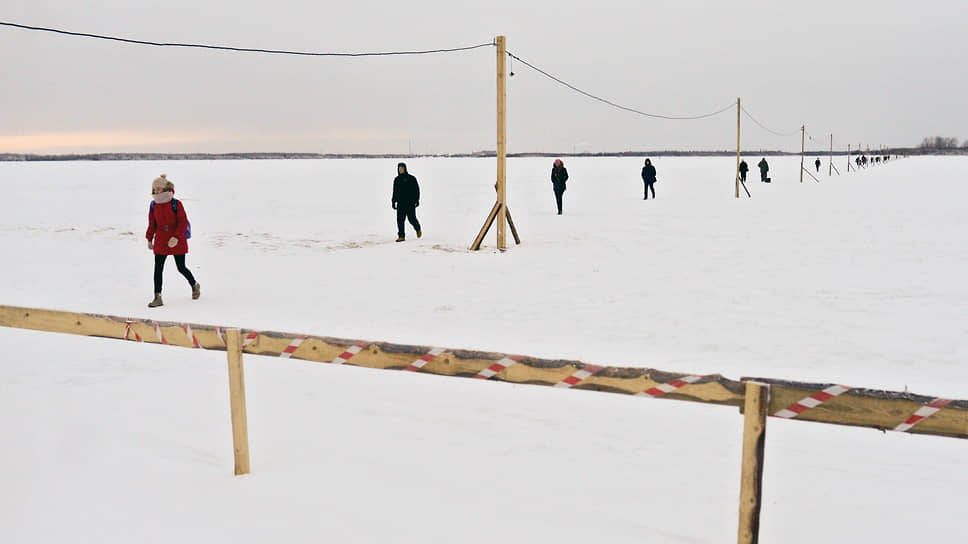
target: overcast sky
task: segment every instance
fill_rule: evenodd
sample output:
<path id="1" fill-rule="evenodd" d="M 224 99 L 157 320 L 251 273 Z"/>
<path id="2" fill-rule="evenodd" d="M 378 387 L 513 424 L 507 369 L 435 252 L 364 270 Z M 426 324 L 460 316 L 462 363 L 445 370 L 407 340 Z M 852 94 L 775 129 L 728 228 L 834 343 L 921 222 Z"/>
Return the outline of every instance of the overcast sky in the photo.
<path id="1" fill-rule="evenodd" d="M 146 40 L 324 52 L 354 52 L 445 48 L 486 43 L 503 34 L 512 53 L 582 89 L 634 109 L 666 115 L 696 115 L 718 110 L 741 97 L 745 109 L 775 132 L 793 132 L 806 123 L 809 149 L 825 149 L 833 132 L 835 147 L 917 145 L 925 135 L 968 138 L 968 71 L 966 65 L 968 10 L 965 0 L 815 0 L 811 2 L 768 1 L 489 1 L 428 0 L 423 2 L 292 0 L 0 0 L 0 21 Z M 0 152 L 216 152 L 249 151 L 413 153 L 464 152 L 495 148 L 495 48 L 415 57 L 341 58 L 298 57 L 143 46 L 0 27 Z M 515 62 L 508 86 L 508 151 L 718 150 L 735 148 L 735 109 L 706 120 L 679 121 L 656 120 L 617 110 L 569 90 Z M 800 149 L 799 133 L 780 138 L 743 117 L 743 149 Z"/>

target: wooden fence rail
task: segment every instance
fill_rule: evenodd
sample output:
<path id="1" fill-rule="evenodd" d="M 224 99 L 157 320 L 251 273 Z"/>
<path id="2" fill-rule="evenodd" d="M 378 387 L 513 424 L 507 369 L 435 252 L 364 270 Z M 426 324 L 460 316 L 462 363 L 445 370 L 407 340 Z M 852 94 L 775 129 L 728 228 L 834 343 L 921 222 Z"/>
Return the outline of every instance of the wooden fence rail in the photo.
<path id="1" fill-rule="evenodd" d="M 824 393 L 831 385 L 758 378 L 729 379 L 718 374 L 695 375 L 637 367 L 605 367 L 572 360 L 547 359 L 498 353 L 355 340 L 269 331 L 242 329 L 243 353 L 383 369 L 407 370 L 442 375 L 600 391 L 732 406 L 742 409 L 745 401 L 745 381 L 755 381 L 772 385 L 768 415 L 784 417 L 780 412 L 796 406 L 786 417 L 794 419 L 968 439 L 968 400 L 949 400 L 911 393 L 851 388 L 835 395 Z M 168 322 L 0 305 L 0 326 L 217 350 L 225 350 L 225 328 L 211 325 Z M 802 405 L 796 404 L 812 396 L 820 397 Z M 919 411 L 932 413 L 924 419 L 917 415 Z M 918 420 L 909 427 L 904 424 L 913 418 Z"/>

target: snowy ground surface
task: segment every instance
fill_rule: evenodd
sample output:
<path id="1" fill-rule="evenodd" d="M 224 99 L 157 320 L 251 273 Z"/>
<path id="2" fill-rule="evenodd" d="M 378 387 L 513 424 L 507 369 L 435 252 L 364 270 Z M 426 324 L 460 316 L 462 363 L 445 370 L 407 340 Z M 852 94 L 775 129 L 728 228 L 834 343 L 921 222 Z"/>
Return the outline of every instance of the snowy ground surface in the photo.
<path id="1" fill-rule="evenodd" d="M 571 158 L 564 216 L 555 215 L 547 159 L 509 160 L 509 206 L 525 243 L 501 254 L 491 233 L 482 252 L 466 251 L 493 203 L 494 159 L 411 159 L 423 193 L 418 211 L 425 237 L 397 244 L 389 199 L 396 160 L 1 163 L 0 303 L 415 344 L 488 350 L 675 371 L 807 380 L 968 399 L 968 268 L 967 159 L 909 158 L 843 176 L 798 182 L 799 158 L 771 158 L 773 183 L 748 182 L 754 198 L 735 200 L 729 158 L 658 158 L 657 200 L 641 200 L 640 159 Z M 0 328 L 0 542 L 727 542 L 735 540 L 742 418 L 732 408 L 251 357 L 245 363 L 253 474 L 233 478 L 225 354 Z M 915 542 L 963 536 L 966 441 L 770 419 L 761 534 L 763 542 Z M 151 258 L 144 241 L 150 180 L 165 171 L 192 219 L 189 263 L 204 290 L 198 302 L 169 261 L 163 307 L 151 310 Z"/>

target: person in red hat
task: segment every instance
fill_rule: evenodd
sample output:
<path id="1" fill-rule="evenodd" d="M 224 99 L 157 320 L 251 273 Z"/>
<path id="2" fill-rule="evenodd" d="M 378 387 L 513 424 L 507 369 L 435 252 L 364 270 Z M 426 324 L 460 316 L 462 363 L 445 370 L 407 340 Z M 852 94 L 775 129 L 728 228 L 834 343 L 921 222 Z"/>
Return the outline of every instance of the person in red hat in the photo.
<path id="1" fill-rule="evenodd" d="M 152 202 L 149 207 L 148 224 L 146 235 L 148 247 L 154 254 L 154 299 L 147 305 L 152 308 L 164 305 L 161 296 L 164 265 L 168 255 L 173 255 L 178 271 L 185 277 L 192 289 L 192 299 L 200 298 L 200 285 L 185 264 L 186 255 L 188 251 L 189 222 L 183 204 L 174 198 L 174 184 L 163 174 L 152 182 Z"/>

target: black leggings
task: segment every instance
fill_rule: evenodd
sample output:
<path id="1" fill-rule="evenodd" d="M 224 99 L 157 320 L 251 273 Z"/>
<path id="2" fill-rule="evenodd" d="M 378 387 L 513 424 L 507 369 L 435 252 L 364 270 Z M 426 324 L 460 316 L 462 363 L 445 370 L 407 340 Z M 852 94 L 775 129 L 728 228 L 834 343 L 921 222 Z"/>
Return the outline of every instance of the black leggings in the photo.
<path id="1" fill-rule="evenodd" d="M 563 189 L 562 191 L 554 190 L 555 197 L 556 201 L 558 214 L 562 214 L 562 205 Z"/>
<path id="2" fill-rule="evenodd" d="M 648 199 L 649 192 L 651 189 L 652 197 L 655 198 L 654 183 L 655 182 L 644 182 L 645 186 L 645 193 L 644 195 L 645 199 Z"/>
<path id="3" fill-rule="evenodd" d="M 156 255 L 154 267 L 154 293 L 159 294 L 162 292 L 162 283 L 164 267 L 167 255 Z M 190 270 L 185 266 L 185 254 L 173 256 L 176 264 L 177 269 L 186 279 L 190 286 L 194 287 L 196 281 Z"/>

